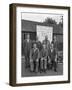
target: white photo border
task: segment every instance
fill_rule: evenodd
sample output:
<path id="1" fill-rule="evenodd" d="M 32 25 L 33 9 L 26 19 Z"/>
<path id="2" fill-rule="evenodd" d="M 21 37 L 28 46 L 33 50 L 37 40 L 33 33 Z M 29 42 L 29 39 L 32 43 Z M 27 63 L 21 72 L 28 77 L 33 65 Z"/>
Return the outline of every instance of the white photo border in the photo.
<path id="1" fill-rule="evenodd" d="M 31 83 L 46 82 L 50 82 L 63 81 L 67 81 L 68 79 L 68 10 L 64 9 L 54 9 L 50 8 L 52 9 L 48 8 L 50 9 L 44 8 L 33 8 L 29 7 L 31 8 L 27 7 L 16 7 L 16 32 L 17 30 L 16 37 L 16 44 L 17 42 L 16 47 L 16 81 L 17 85 L 19 83 Z M 58 75 L 54 76 L 44 76 L 30 77 L 21 77 L 21 12 L 37 12 L 41 13 L 39 12 L 46 13 L 51 13 L 55 14 L 53 13 L 63 14 L 63 75 L 60 75 L 56 76 Z"/>

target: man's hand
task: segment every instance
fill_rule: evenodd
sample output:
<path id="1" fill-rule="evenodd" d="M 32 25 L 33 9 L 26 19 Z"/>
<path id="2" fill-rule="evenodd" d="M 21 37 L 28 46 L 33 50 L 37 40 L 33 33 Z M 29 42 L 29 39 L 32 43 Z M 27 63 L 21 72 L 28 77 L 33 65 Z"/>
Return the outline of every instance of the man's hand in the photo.
<path id="1" fill-rule="evenodd" d="M 41 58 L 42 61 L 44 58 Z"/>
<path id="2" fill-rule="evenodd" d="M 49 57 L 48 63 L 51 63 L 51 59 Z"/>
<path id="3" fill-rule="evenodd" d="M 56 63 L 57 61 L 57 56 L 56 54 L 55 61 Z"/>
<path id="4" fill-rule="evenodd" d="M 49 56 L 48 57 L 48 63 L 51 63 L 51 60 Z"/>
<path id="5" fill-rule="evenodd" d="M 39 60 L 40 59 L 36 59 L 37 63 Z"/>
<path id="6" fill-rule="evenodd" d="M 33 59 L 30 59 L 30 62 L 33 62 Z"/>

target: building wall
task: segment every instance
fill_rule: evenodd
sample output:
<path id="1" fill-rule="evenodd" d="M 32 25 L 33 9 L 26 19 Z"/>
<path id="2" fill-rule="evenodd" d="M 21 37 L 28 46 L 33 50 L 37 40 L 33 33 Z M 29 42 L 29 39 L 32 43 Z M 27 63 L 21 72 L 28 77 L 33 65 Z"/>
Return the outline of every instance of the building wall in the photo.
<path id="1" fill-rule="evenodd" d="M 22 33 L 28 33 L 28 32 L 32 33 L 33 31 L 34 40 L 35 38 L 34 34 L 34 32 L 36 36 L 36 26 L 37 25 L 48 26 L 48 25 L 47 25 L 43 23 L 36 22 L 24 20 L 22 20 L 22 25 L 21 23 L 22 27 Z M 49 25 L 49 26 L 53 26 L 53 35 L 56 35 L 57 37 L 58 42 L 63 42 L 63 28 L 59 26 L 51 25 Z M 32 36 L 31 35 L 31 37 L 32 37 Z"/>
<path id="2" fill-rule="evenodd" d="M 21 24 L 22 26 L 22 31 L 29 32 L 36 32 L 36 24 L 30 21 L 22 20 Z"/>

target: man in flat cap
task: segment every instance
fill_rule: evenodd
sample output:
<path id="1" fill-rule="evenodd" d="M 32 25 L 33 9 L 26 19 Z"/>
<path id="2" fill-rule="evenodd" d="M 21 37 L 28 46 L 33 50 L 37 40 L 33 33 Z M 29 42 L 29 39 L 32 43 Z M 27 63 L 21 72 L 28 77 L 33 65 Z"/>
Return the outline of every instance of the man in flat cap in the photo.
<path id="1" fill-rule="evenodd" d="M 27 34 L 26 38 L 23 43 L 23 47 L 25 59 L 25 68 L 27 68 L 31 65 L 29 65 L 30 57 L 30 51 L 32 47 L 32 41 L 30 39 L 30 34 Z"/>

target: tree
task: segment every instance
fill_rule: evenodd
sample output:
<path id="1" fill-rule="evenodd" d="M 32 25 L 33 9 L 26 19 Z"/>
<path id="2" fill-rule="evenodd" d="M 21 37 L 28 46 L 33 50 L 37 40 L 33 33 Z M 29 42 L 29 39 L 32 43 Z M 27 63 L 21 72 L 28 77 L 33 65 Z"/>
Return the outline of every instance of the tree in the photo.
<path id="1" fill-rule="evenodd" d="M 61 20 L 58 25 L 62 27 L 63 27 L 63 16 L 61 16 Z"/>
<path id="2" fill-rule="evenodd" d="M 58 23 L 56 21 L 51 18 L 46 18 L 44 22 L 42 23 L 48 24 L 52 24 L 56 25 Z"/>
<path id="3" fill-rule="evenodd" d="M 58 25 L 62 27 L 63 27 L 63 22 L 59 22 L 59 24 Z"/>

